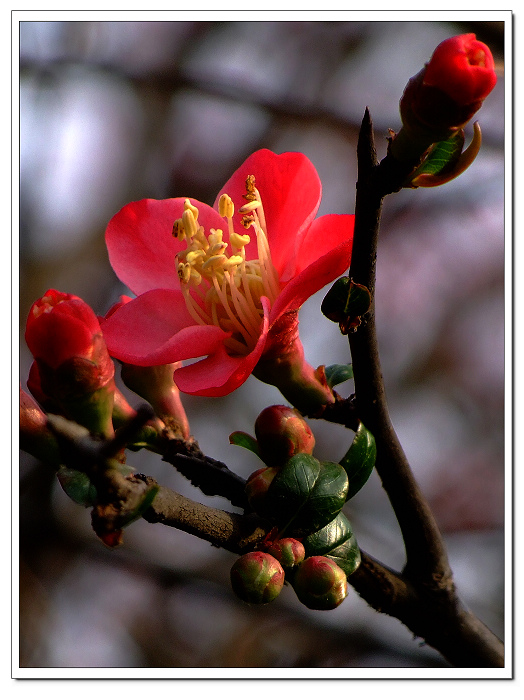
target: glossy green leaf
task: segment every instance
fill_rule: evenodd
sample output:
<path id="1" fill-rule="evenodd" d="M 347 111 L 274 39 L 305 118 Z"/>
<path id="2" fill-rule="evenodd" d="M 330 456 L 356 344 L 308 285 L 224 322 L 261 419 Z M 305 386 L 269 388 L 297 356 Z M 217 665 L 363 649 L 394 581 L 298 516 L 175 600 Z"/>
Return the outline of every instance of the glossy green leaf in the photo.
<path id="1" fill-rule="evenodd" d="M 329 319 L 335 322 L 339 323 L 345 320 L 346 316 L 344 310 L 347 302 L 351 280 L 346 276 L 336 280 L 324 298 L 321 305 L 321 312 Z"/>
<path id="2" fill-rule="evenodd" d="M 244 432 L 240 431 L 235 431 L 229 436 L 229 440 L 230 444 L 237 445 L 249 450 L 259 457 L 260 457 L 259 447 L 257 440 L 250 435 Z"/>
<path id="3" fill-rule="evenodd" d="M 367 287 L 363 285 L 355 283 L 352 279 L 350 281 L 344 313 L 351 318 L 356 318 L 365 314 L 369 309 L 371 302 L 371 296 Z"/>
<path id="4" fill-rule="evenodd" d="M 302 542 L 306 551 L 306 556 L 324 555 L 331 550 L 337 547 L 353 535 L 351 524 L 344 514 L 341 511 L 335 518 L 322 528 L 303 539 Z"/>
<path id="5" fill-rule="evenodd" d="M 325 368 L 326 381 L 331 388 L 353 378 L 353 368 L 351 364 L 334 364 Z"/>
<path id="6" fill-rule="evenodd" d="M 348 479 L 348 487 L 347 500 L 351 498 L 362 488 L 369 478 L 375 465 L 376 457 L 376 444 L 373 435 L 360 423 L 351 446 L 346 454 L 340 461 L 341 466 L 345 469 Z"/>
<path id="7" fill-rule="evenodd" d="M 57 478 L 65 493 L 76 503 L 88 507 L 94 505 L 97 497 L 97 491 L 87 475 L 83 472 L 62 466 L 57 470 Z"/>
<path id="8" fill-rule="evenodd" d="M 318 555 L 327 556 L 331 558 L 343 569 L 347 576 L 354 572 L 360 563 L 360 551 L 350 523 L 344 514 L 340 512 L 335 519 L 318 531 L 309 535 L 302 540 L 306 553 L 306 557 Z"/>
<path id="9" fill-rule="evenodd" d="M 426 174 L 433 175 L 441 174 L 449 170 L 453 170 L 461 155 L 465 139 L 463 130 L 458 130 L 450 139 L 440 142 L 434 144 L 428 154 L 426 158 L 418 169 L 416 175 Z"/>
<path id="10" fill-rule="evenodd" d="M 354 534 L 343 543 L 336 548 L 325 554 L 331 559 L 346 573 L 346 576 L 350 576 L 357 569 L 361 562 L 361 553 Z"/>
<path id="11" fill-rule="evenodd" d="M 293 456 L 280 470 L 271 483 L 266 496 L 266 503 L 272 519 L 295 536 L 302 536 L 316 531 L 331 521 L 340 511 L 346 499 L 348 480 L 344 469 L 338 464 L 331 462 L 320 462 L 310 454 L 299 454 Z"/>

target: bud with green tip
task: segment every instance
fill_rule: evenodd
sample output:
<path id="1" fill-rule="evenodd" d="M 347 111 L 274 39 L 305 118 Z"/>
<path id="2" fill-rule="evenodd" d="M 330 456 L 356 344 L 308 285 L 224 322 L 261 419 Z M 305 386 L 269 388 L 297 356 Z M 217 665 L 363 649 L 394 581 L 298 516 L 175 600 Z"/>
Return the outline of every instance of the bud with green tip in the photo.
<path id="1" fill-rule="evenodd" d="M 292 584 L 298 598 L 306 607 L 316 610 L 330 610 L 339 606 L 347 596 L 347 577 L 343 570 L 329 558 L 322 556 L 313 556 L 304 560 L 297 570 Z"/>
<path id="2" fill-rule="evenodd" d="M 265 548 L 267 552 L 277 559 L 284 569 L 291 569 L 301 563 L 305 557 L 305 549 L 303 544 L 299 541 L 293 538 L 283 538 L 273 542 Z"/>
<path id="3" fill-rule="evenodd" d="M 231 583 L 233 590 L 238 597 L 247 603 L 264 604 L 269 603 L 277 597 L 283 588 L 285 576 L 284 571 L 277 559 L 265 552 L 254 551 L 246 554 L 239 558 L 232 567 L 230 574 Z"/>
<path id="4" fill-rule="evenodd" d="M 261 457 L 269 467 L 280 466 L 286 463 L 289 458 L 298 453 L 312 454 L 315 444 L 315 439 L 309 426 L 297 410 L 284 405 L 274 405 L 268 407 L 261 412 L 255 423 L 255 431 Z"/>

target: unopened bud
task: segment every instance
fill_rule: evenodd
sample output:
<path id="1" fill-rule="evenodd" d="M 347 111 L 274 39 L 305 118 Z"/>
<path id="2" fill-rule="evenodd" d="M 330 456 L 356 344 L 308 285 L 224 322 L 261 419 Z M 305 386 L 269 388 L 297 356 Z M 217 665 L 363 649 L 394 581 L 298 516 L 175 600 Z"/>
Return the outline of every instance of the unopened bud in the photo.
<path id="1" fill-rule="evenodd" d="M 249 603 L 263 604 L 268 603 L 275 599 L 281 591 L 284 584 L 285 575 L 281 565 L 272 555 L 262 552 L 249 552 L 238 559 L 233 566 L 230 573 L 231 584 L 234 592 L 241 599 Z"/>
<path id="2" fill-rule="evenodd" d="M 293 538 L 283 538 L 271 543 L 265 548 L 267 552 L 277 559 L 284 569 L 291 569 L 301 563 L 305 557 L 305 548 L 301 542 Z"/>
<path id="3" fill-rule="evenodd" d="M 261 457 L 266 464 L 271 467 L 281 467 L 294 455 L 300 453 L 312 454 L 315 444 L 315 439 L 309 426 L 297 410 L 283 405 L 275 405 L 262 410 L 255 423 L 255 432 L 259 447 Z"/>
<path id="4" fill-rule="evenodd" d="M 323 556 L 314 556 L 306 559 L 299 566 L 293 581 L 293 587 L 300 601 L 308 608 L 318 610 L 330 610 L 335 608 L 343 602 L 347 595 L 347 578 L 345 573 L 337 564 L 327 557 Z"/>
<path id="5" fill-rule="evenodd" d="M 270 467 L 264 467 L 253 472 L 247 480 L 245 488 L 247 498 L 251 507 L 255 512 L 264 517 L 265 513 L 265 509 L 264 505 L 267 492 L 271 483 L 278 472 L 278 469 Z"/>

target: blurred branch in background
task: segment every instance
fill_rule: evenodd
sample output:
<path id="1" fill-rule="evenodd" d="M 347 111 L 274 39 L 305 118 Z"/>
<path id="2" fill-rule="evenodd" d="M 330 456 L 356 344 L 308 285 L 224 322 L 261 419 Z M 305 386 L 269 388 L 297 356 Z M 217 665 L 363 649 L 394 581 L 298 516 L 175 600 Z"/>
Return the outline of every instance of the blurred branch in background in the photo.
<path id="1" fill-rule="evenodd" d="M 473 167 L 456 182 L 433 191 L 401 192 L 385 204 L 377 276 L 377 326 L 390 409 L 397 432 L 444 535 L 460 596 L 498 635 L 503 635 L 503 340 L 504 304 L 503 171 L 503 23 L 369 22 L 28 22 L 20 24 L 21 110 L 21 270 L 20 309 L 22 328 L 31 302 L 51 286 L 80 296 L 101 314 L 124 292 L 109 267 L 103 236 L 108 219 L 126 202 L 145 197 L 191 196 L 209 202 L 232 171 L 257 147 L 302 151 L 312 160 L 323 182 L 321 213 L 352 213 L 358 127 L 366 104 L 373 113 L 379 156 L 385 153 L 387 128 L 399 128 L 398 100 L 406 81 L 428 57 L 428 49 L 450 35 L 470 30 L 490 45 L 500 66 L 499 83 L 480 113 L 485 145 Z M 90 531 L 89 513 L 67 501 L 49 472 L 26 456 L 21 457 L 21 666 L 318 666 L 441 666 L 444 662 L 432 649 L 417 647 L 398 621 L 374 614 L 355 594 L 328 616 L 298 607 L 290 591 L 268 608 L 252 610 L 236 600 L 229 589 L 230 555 L 186 534 L 139 521 L 127 531 L 125 549 L 106 552 Z M 227 442 L 233 430 L 249 431 L 263 406 L 280 401 L 277 391 L 251 379 L 233 395 L 217 400 L 183 397 L 193 431 L 203 449 L 245 477 L 258 466 Z M 351 517 L 362 547 L 395 569 L 402 566 L 401 536 L 376 478 L 351 503 Z M 348 362 L 346 341 L 318 311 L 322 292 L 301 311 L 301 336 L 312 365 Z M 171 467 L 153 458 L 140 469 L 190 498 L 197 492 Z M 315 423 L 318 450 L 326 460 L 346 450 L 345 430 Z M 22 341 L 21 376 L 25 379 L 31 361 Z M 222 509 L 223 499 L 210 497 L 203 502 Z"/>

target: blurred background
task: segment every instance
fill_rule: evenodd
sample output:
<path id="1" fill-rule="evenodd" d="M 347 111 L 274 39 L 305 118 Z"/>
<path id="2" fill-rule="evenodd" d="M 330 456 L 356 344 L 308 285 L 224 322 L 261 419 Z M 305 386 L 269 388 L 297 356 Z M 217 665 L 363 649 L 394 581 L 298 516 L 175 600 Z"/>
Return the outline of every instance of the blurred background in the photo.
<path id="1" fill-rule="evenodd" d="M 187 195 L 211 204 L 224 181 L 257 148 L 305 153 L 317 168 L 324 187 L 320 213 L 353 213 L 358 128 L 367 105 L 374 121 L 379 158 L 385 156 L 387 129 L 399 129 L 398 102 L 407 80 L 420 69 L 440 40 L 471 31 L 492 48 L 500 80 L 478 115 L 484 138 L 480 155 L 464 176 L 438 189 L 403 190 L 385 201 L 378 260 L 377 325 L 387 392 L 394 425 L 446 539 L 459 593 L 468 606 L 499 636 L 503 636 L 504 548 L 504 22 L 200 22 L 84 22 L 20 22 L 20 287 L 21 381 L 23 388 L 31 360 L 22 336 L 30 304 L 50 287 L 81 296 L 101 315 L 126 291 L 109 267 L 104 241 L 106 223 L 127 201 Z M 108 551 L 90 529 L 90 512 L 67 499 L 50 470 L 26 454 L 20 457 L 20 667 L 350 668 L 448 666 L 439 654 L 419 641 L 397 620 L 374 612 L 351 588 L 347 601 L 333 612 L 313 612 L 300 605 L 289 586 L 270 606 L 248 606 L 235 598 L 229 586 L 229 570 L 236 557 L 175 529 L 140 521 L 126 529 L 123 548 Z M 221 399 L 183 398 L 194 434 L 205 454 L 222 460 L 245 477 L 261 466 L 253 455 L 227 442 L 232 430 L 251 432 L 257 415 L 266 405 L 283 402 L 277 390 L 251 378 L 237 392 Z M 346 508 L 362 548 L 391 567 L 401 569 L 405 559 L 397 523 L 375 475 Z M 311 365 L 349 362 L 347 340 L 318 310 L 325 290 L 308 301 L 301 311 L 301 336 Z M 225 499 L 204 497 L 171 467 L 150 454 L 134 453 L 128 462 L 189 498 L 234 511 Z M 319 459 L 339 460 L 354 435 L 340 427 L 312 421 Z M 350 381 L 339 389 L 344 396 L 353 392 Z M 127 392 L 135 407 L 141 399 Z"/>

